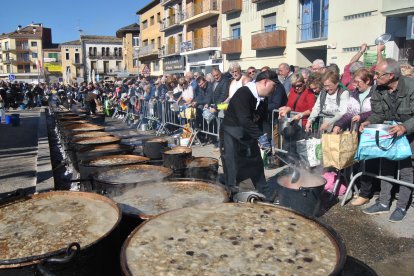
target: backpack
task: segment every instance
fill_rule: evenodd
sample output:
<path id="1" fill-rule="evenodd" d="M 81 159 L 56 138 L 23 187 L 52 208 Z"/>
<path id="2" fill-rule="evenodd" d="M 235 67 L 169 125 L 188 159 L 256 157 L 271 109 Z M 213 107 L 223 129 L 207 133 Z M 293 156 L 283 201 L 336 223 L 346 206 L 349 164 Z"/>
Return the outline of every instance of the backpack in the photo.
<path id="1" fill-rule="evenodd" d="M 327 91 L 326 90 L 322 90 L 320 93 L 319 98 L 320 96 L 320 110 L 322 111 L 324 104 L 326 100 L 327 95 Z M 340 103 L 341 94 L 345 91 L 341 89 L 337 92 L 336 102 L 339 107 Z"/>

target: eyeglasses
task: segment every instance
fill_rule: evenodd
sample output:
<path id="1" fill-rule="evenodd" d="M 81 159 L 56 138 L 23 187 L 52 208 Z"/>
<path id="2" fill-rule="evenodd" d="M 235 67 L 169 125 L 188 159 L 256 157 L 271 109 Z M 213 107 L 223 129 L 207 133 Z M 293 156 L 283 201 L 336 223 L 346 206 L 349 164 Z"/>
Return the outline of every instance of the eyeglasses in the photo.
<path id="1" fill-rule="evenodd" d="M 383 73 L 375 71 L 374 74 L 376 76 L 378 77 L 376 78 L 380 78 L 385 75 L 389 74 L 391 74 L 386 72 L 384 73 Z"/>
<path id="2" fill-rule="evenodd" d="M 362 80 L 358 80 L 354 79 L 353 82 L 356 83 L 361 84 L 362 83 L 366 83 Z"/>
<path id="3" fill-rule="evenodd" d="M 303 83 L 299 83 L 292 86 L 295 88 L 299 88 L 303 87 L 304 84 Z"/>
<path id="4" fill-rule="evenodd" d="M 255 74 L 257 72 L 255 71 L 248 71 L 248 74 Z"/>

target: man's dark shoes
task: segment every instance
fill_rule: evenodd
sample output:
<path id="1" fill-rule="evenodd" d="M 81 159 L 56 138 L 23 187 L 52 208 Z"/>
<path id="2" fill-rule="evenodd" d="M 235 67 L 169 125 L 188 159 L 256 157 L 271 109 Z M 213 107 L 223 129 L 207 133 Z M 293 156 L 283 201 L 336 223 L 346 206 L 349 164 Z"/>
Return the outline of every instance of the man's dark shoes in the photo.
<path id="1" fill-rule="evenodd" d="M 375 204 L 363 210 L 363 213 L 370 215 L 372 215 L 384 213 L 388 213 L 390 210 L 391 209 L 387 206 L 384 207 L 380 202 L 376 202 Z"/>
<path id="2" fill-rule="evenodd" d="M 389 220 L 391 222 L 401 222 L 405 217 L 407 213 L 407 211 L 406 211 L 401 208 L 397 207 L 393 212 L 390 217 Z"/>

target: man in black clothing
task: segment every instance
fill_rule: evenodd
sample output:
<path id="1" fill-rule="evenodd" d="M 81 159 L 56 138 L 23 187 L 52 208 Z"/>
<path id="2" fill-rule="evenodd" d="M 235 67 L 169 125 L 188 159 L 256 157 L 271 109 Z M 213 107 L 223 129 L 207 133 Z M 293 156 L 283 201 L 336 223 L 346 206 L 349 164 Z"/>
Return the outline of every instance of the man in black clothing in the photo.
<path id="1" fill-rule="evenodd" d="M 251 82 L 238 89 L 231 99 L 223 121 L 224 139 L 224 153 L 225 181 L 227 186 L 233 191 L 237 190 L 236 186 L 241 181 L 250 178 L 258 191 L 266 196 L 267 201 L 273 200 L 273 194 L 265 178 L 263 164 L 258 143 L 258 139 L 263 137 L 263 122 L 267 115 L 267 103 L 265 100 L 275 89 L 278 79 L 277 74 L 272 71 L 266 71 L 260 73 L 257 77 L 255 82 Z"/>

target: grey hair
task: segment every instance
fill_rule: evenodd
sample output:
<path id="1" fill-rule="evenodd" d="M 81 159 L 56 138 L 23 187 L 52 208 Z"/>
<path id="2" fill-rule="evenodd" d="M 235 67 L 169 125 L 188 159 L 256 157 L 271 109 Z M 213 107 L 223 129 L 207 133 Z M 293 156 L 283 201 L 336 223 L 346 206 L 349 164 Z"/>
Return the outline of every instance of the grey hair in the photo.
<path id="1" fill-rule="evenodd" d="M 363 62 L 359 61 L 352 63 L 349 68 L 351 74 L 353 74 L 358 70 L 364 67 Z"/>
<path id="2" fill-rule="evenodd" d="M 282 63 L 278 66 L 283 66 L 285 69 L 290 70 L 290 67 L 288 63 Z"/>
<path id="3" fill-rule="evenodd" d="M 398 80 L 400 78 L 401 74 L 401 70 L 399 62 L 394 59 L 390 58 L 387 58 L 383 61 L 386 63 L 386 67 L 385 71 L 386 73 L 390 73 L 394 74 L 395 78 L 396 79 Z"/>
<path id="4" fill-rule="evenodd" d="M 309 76 L 311 72 L 308 68 L 301 68 L 299 72 L 300 72 L 301 75 L 305 75 L 306 77 L 310 77 Z"/>
<path id="5" fill-rule="evenodd" d="M 231 64 L 230 62 L 229 71 L 233 71 L 235 69 L 239 69 L 237 70 L 241 71 L 241 65 L 240 67 L 239 63 L 235 62 L 232 62 Z"/>
<path id="6" fill-rule="evenodd" d="M 322 68 L 325 67 L 325 64 L 323 60 L 321 59 L 317 59 L 313 61 L 312 65 L 317 65 Z"/>

